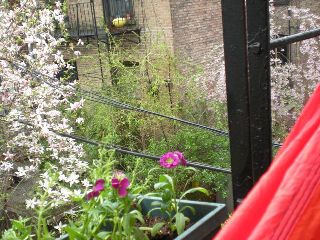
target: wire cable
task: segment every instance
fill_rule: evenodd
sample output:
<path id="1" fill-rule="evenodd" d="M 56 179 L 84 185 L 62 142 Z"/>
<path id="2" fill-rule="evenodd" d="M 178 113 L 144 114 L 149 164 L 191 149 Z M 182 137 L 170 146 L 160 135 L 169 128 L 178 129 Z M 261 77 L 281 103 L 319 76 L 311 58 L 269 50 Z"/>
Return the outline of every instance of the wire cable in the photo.
<path id="1" fill-rule="evenodd" d="M 160 157 L 158 156 L 147 154 L 130 150 L 130 149 L 115 145 L 109 145 L 102 142 L 92 140 L 84 137 L 66 133 L 60 132 L 53 129 L 48 130 L 62 137 L 73 139 L 73 140 L 95 146 L 100 146 L 105 148 L 108 149 L 114 150 L 119 153 L 124 154 L 130 155 L 134 156 L 148 159 L 156 161 L 160 160 Z M 200 163 L 199 162 L 187 161 L 187 166 L 191 166 L 197 168 L 204 169 L 212 171 L 220 172 L 226 174 L 231 174 L 231 170 L 230 169 L 212 166 L 208 164 Z M 22 120 L 13 120 L 28 126 L 34 127 L 34 125 L 26 121 Z M 0 115 L 0 117 L 5 117 L 2 115 Z M 1 121 L 5 121 L 7 120 L 3 120 Z"/>
<path id="2" fill-rule="evenodd" d="M 78 88 L 74 87 L 69 84 L 68 86 L 74 89 L 75 93 L 79 95 L 80 92 L 80 96 L 90 101 L 110 105 L 114 107 L 143 113 L 160 117 L 168 119 L 174 121 L 178 122 L 210 131 L 218 135 L 229 137 L 229 133 L 226 131 L 209 127 L 204 125 L 178 118 L 155 112 L 141 108 L 130 105 L 104 96 L 95 91 Z M 32 70 L 28 70 L 26 67 L 20 66 L 17 64 L 12 64 L 19 68 L 28 71 L 31 75 L 35 76 L 38 80 L 43 81 L 47 84 L 56 89 L 62 89 L 61 87 L 53 85 L 49 82 L 42 79 L 39 76 L 45 77 L 55 81 L 57 80 L 45 74 Z M 273 143 L 273 147 L 280 147 L 283 145 L 278 143 Z"/>

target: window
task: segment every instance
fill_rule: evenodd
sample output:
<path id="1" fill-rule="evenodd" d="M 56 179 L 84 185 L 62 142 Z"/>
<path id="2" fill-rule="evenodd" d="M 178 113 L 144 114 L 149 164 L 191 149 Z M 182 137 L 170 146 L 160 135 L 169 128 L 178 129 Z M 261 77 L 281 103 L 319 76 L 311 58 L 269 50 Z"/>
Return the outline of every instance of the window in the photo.
<path id="1" fill-rule="evenodd" d="M 127 21 L 127 25 L 129 24 L 130 25 L 135 24 L 134 4 L 134 0 L 104 0 L 104 13 L 106 21 L 109 26 L 112 26 L 112 21 L 117 18 L 125 18 Z"/>

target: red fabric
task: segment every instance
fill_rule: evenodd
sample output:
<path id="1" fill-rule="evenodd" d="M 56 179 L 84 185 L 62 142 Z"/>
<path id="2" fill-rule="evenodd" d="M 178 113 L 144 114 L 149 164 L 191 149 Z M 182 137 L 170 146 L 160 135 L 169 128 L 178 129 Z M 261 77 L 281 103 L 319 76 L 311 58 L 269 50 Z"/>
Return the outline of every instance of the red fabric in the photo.
<path id="1" fill-rule="evenodd" d="M 214 239 L 217 240 L 249 240 L 277 239 L 281 240 L 286 239 L 290 240 L 303 239 L 320 239 L 320 201 L 320 179 L 320 84 L 306 105 L 294 127 L 268 170 L 261 178 L 232 216 Z M 314 220 L 311 225 L 312 218 Z M 307 236 L 305 231 L 308 231 Z"/>

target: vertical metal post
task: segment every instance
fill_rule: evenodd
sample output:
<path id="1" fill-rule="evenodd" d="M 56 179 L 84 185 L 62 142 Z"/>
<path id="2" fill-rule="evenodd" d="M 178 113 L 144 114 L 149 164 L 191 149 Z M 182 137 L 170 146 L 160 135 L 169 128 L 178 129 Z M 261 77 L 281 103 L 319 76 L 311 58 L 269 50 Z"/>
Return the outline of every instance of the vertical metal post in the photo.
<path id="1" fill-rule="evenodd" d="M 76 10 L 77 24 L 77 29 L 78 37 L 80 37 L 80 33 L 79 18 L 79 14 L 78 9 L 79 11 L 79 6 L 77 5 L 79 5 L 77 2 L 76 6 Z"/>
<path id="2" fill-rule="evenodd" d="M 272 153 L 272 141 L 271 118 L 271 96 L 270 63 L 270 50 L 269 43 L 270 39 L 269 26 L 269 1 L 265 0 L 247 0 L 247 19 L 248 41 L 250 46 L 248 51 L 249 69 L 249 99 L 251 147 L 252 174 L 254 184 L 266 170 L 271 163 Z"/>
<path id="3" fill-rule="evenodd" d="M 246 7 L 245 0 L 222 0 L 223 31 L 226 77 L 227 96 L 228 106 L 228 116 L 230 140 L 230 146 L 231 160 L 233 191 L 234 205 L 237 206 L 253 186 L 251 158 L 250 118 L 249 113 L 249 97 L 248 74 L 247 44 L 246 11 Z"/>
<path id="4" fill-rule="evenodd" d="M 291 27 L 292 29 L 291 22 L 292 12 L 289 8 L 288 10 L 288 18 L 289 16 L 288 25 L 288 34 L 289 36 L 292 34 Z M 288 60 L 291 64 L 292 60 L 292 46 L 293 45 L 289 44 L 288 49 Z"/>
<path id="5" fill-rule="evenodd" d="M 90 4 L 93 18 L 94 27 L 95 35 L 97 46 L 99 60 L 100 70 L 102 80 L 102 84 L 104 84 L 104 76 L 102 62 L 100 46 L 98 33 L 98 29 L 96 20 L 95 9 L 93 0 L 90 0 Z"/>

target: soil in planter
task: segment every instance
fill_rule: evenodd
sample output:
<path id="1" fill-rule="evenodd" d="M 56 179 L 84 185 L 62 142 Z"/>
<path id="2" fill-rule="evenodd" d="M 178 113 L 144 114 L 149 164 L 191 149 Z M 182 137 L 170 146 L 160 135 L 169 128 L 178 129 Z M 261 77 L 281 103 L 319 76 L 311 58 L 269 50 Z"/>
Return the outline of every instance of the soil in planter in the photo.
<path id="1" fill-rule="evenodd" d="M 172 232 L 170 228 L 166 223 L 160 230 L 158 234 L 156 236 L 152 237 L 150 233 L 151 232 L 148 232 L 146 233 L 149 239 L 152 240 L 171 240 L 175 239 L 178 235 L 177 232 Z M 164 218 L 158 217 L 153 218 L 145 216 L 144 218 L 145 222 L 145 226 L 153 228 L 152 227 L 156 224 L 161 222 L 165 222 Z M 189 228 L 194 224 L 192 223 L 188 223 L 185 229 L 185 230 Z"/>

